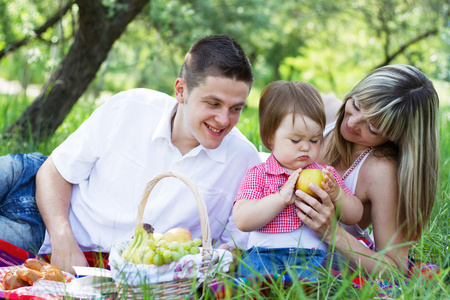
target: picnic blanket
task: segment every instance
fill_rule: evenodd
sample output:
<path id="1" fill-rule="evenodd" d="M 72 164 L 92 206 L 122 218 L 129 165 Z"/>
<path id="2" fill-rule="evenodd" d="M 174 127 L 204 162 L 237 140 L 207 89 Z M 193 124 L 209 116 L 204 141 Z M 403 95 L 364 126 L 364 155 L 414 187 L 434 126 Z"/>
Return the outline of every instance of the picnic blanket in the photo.
<path id="1" fill-rule="evenodd" d="M 237 287 L 242 286 L 248 286 L 260 291 L 262 296 L 267 296 L 270 291 L 270 285 L 275 282 L 281 282 L 284 287 L 288 288 L 296 281 L 300 281 L 305 284 L 302 286 L 306 296 L 315 290 L 315 283 L 301 278 L 293 278 L 287 275 L 270 275 L 236 278 L 224 280 L 218 279 L 211 283 L 207 286 L 208 292 L 212 294 L 216 299 L 224 299 L 231 296 L 235 290 L 228 288 L 231 286 Z M 5 291 L 3 288 L 3 277 L 10 269 L 21 265 L 29 258 L 36 258 L 37 256 L 0 239 L 0 298 L 10 299 L 43 300 L 41 299 L 58 300 L 63 298 L 60 295 L 48 293 L 44 291 L 39 291 L 39 296 L 29 294 L 33 292 L 32 287 L 25 287 L 11 291 Z M 394 295 L 392 293 L 399 293 L 398 287 L 399 283 L 386 280 L 381 280 L 369 281 L 365 278 L 357 277 L 352 280 L 353 287 L 357 288 L 361 288 L 365 285 L 370 284 L 375 285 L 377 289 L 385 293 L 387 298 Z M 439 266 L 429 263 L 415 262 L 411 261 L 408 274 L 405 279 L 406 283 L 410 277 L 419 276 L 423 276 L 427 279 L 431 280 L 441 271 Z M 86 252 L 85 255 L 91 267 L 102 267 L 109 268 L 108 262 L 108 253 L 90 252 Z M 331 273 L 335 276 L 339 276 L 340 271 L 334 268 Z M 50 255 L 44 255 L 40 257 L 49 262 L 51 257 Z M 65 274 L 69 282 L 71 275 Z"/>
<path id="2" fill-rule="evenodd" d="M 52 300 L 58 300 L 64 297 L 60 295 L 67 288 L 63 285 L 59 285 L 55 282 L 46 282 L 44 281 L 37 285 L 19 288 L 9 291 L 4 289 L 3 284 L 4 275 L 10 270 L 22 266 L 25 261 L 29 258 L 38 258 L 43 259 L 48 262 L 50 262 L 51 256 L 50 254 L 40 255 L 36 255 L 0 239 L 0 299 L 14 299 L 37 300 L 47 299 Z M 92 252 L 84 252 L 85 256 L 88 262 L 91 267 L 108 267 L 108 253 Z M 68 273 L 64 272 L 64 277 L 65 275 L 67 284 L 76 277 Z M 54 291 L 53 293 L 48 291 Z"/>
<path id="3" fill-rule="evenodd" d="M 36 255 L 18 247 L 5 241 L 0 238 L 0 267 L 4 267 L 21 265 L 29 258 L 40 258 L 50 263 L 51 258 L 51 254 Z M 107 268 L 109 261 L 109 254 L 102 252 L 83 252 L 88 262 L 91 267 L 98 267 Z"/>

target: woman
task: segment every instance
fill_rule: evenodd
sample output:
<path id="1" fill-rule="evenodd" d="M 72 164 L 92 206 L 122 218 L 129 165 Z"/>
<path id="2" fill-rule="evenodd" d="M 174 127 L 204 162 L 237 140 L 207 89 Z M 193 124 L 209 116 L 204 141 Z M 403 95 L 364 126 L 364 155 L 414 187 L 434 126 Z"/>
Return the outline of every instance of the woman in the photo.
<path id="1" fill-rule="evenodd" d="M 364 207 L 363 217 L 357 226 L 336 226 L 334 209 L 327 193 L 313 185 L 312 190 L 321 197 L 323 204 L 300 191 L 295 192 L 303 201 L 297 202 L 297 214 L 315 234 L 329 244 L 331 249 L 345 256 L 353 268 L 361 267 L 369 274 L 383 274 L 390 266 L 404 271 L 408 270 L 408 252 L 412 243 L 419 240 L 425 227 L 428 223 L 436 195 L 439 160 L 438 129 L 438 113 L 439 99 L 431 82 L 422 72 L 411 66 L 401 65 L 390 65 L 375 70 L 359 83 L 346 97 L 336 115 L 337 98 L 324 98 L 329 126 L 335 128 L 325 136 L 327 151 L 322 153 L 319 163 L 333 165 L 343 178 L 345 183 L 362 202 Z M 367 229 L 372 224 L 374 246 L 372 250 L 357 239 L 364 234 L 368 240 L 372 238 Z M 337 117 L 334 125 L 333 115 Z"/>

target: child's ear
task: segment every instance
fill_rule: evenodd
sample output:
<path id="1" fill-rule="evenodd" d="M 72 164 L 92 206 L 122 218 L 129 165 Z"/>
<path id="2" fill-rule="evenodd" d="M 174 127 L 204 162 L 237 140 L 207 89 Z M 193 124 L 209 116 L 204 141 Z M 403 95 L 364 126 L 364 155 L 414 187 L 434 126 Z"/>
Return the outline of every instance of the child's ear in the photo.
<path id="1" fill-rule="evenodd" d="M 272 151 L 273 147 L 273 142 L 274 144 L 273 139 L 274 141 L 273 135 L 271 136 L 267 139 L 267 141 L 270 147 L 270 149 L 267 149 L 271 151 Z"/>
<path id="2" fill-rule="evenodd" d="M 174 84 L 174 91 L 175 97 L 180 104 L 182 104 L 185 102 L 186 88 L 186 83 L 184 79 L 182 78 L 177 78 Z"/>

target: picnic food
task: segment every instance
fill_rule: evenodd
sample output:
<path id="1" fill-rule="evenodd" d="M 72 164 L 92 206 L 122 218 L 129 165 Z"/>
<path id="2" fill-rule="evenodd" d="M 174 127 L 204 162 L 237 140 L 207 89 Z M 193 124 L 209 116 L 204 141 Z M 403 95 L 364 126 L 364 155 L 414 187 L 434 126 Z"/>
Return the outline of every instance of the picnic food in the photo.
<path id="1" fill-rule="evenodd" d="M 64 282 L 65 278 L 62 272 L 59 268 L 44 261 L 37 259 L 32 258 L 28 259 L 24 262 L 24 267 L 15 268 L 7 272 L 4 276 L 3 285 L 6 290 L 10 290 L 26 286 L 30 286 L 34 284 L 34 282 L 41 279 Z"/>
<path id="2" fill-rule="evenodd" d="M 192 241 L 192 236 L 189 230 L 188 230 L 184 228 L 173 228 L 164 233 L 161 239 L 163 239 L 169 242 L 177 241 L 181 243 L 189 241 Z"/>
<path id="3" fill-rule="evenodd" d="M 189 230 L 182 228 L 174 228 L 161 235 L 153 232 L 153 228 L 148 224 L 143 224 L 142 226 L 138 226 L 136 230 L 132 241 L 128 247 L 122 252 L 122 257 L 131 262 L 138 264 L 153 264 L 159 266 L 173 262 L 178 260 L 185 255 L 190 254 L 195 254 L 200 253 L 201 239 L 197 238 L 193 240 Z"/>
<path id="4" fill-rule="evenodd" d="M 9 271 L 4 275 L 3 284 L 5 290 L 11 290 L 22 287 L 27 286 L 29 286 L 29 283 L 21 279 L 17 274 L 18 268 L 14 268 Z"/>
<path id="5" fill-rule="evenodd" d="M 298 189 L 303 191 L 309 195 L 317 199 L 319 199 L 319 197 L 309 188 L 309 184 L 312 183 L 316 184 L 320 187 L 322 187 L 321 183 L 326 181 L 322 172 L 322 171 L 315 169 L 305 169 L 300 172 L 296 185 L 296 189 Z"/>

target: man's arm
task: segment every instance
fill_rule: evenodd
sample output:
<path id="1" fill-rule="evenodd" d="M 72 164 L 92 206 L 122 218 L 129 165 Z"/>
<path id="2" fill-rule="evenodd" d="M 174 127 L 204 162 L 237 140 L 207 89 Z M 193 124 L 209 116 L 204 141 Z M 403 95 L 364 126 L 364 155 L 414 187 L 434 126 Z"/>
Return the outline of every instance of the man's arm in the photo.
<path id="1" fill-rule="evenodd" d="M 51 155 L 44 163 L 39 170 L 36 177 L 36 201 L 49 235 L 52 249 L 51 263 L 68 272 L 74 273 L 73 266 L 88 266 L 86 258 L 78 245 L 69 221 L 69 210 L 71 199 L 72 184 L 66 181 L 57 170 L 53 162 Z"/>

